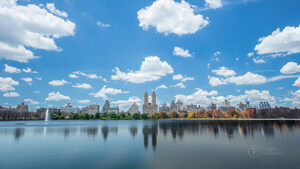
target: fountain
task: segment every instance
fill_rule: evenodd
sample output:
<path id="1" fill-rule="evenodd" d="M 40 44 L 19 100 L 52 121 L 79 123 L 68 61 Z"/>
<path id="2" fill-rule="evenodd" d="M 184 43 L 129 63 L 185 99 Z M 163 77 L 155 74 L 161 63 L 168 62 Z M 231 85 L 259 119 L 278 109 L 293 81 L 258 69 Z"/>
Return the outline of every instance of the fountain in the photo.
<path id="1" fill-rule="evenodd" d="M 45 122 L 48 122 L 49 118 L 49 112 L 48 107 L 45 114 Z"/>

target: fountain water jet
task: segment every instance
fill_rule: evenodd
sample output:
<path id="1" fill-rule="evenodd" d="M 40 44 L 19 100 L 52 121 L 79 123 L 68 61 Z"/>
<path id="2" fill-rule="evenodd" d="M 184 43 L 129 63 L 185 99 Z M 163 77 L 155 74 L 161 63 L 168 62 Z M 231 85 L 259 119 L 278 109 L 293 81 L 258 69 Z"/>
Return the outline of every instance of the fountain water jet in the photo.
<path id="1" fill-rule="evenodd" d="M 45 122 L 48 122 L 49 118 L 49 112 L 48 107 L 45 114 Z"/>

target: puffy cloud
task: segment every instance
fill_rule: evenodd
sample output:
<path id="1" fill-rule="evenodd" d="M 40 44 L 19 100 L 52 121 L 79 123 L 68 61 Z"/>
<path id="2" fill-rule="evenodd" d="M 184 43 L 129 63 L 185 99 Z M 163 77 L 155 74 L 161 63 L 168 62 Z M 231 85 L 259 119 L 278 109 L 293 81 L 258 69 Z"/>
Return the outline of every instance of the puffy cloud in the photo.
<path id="1" fill-rule="evenodd" d="M 258 44 L 254 47 L 258 54 L 269 54 L 273 57 L 285 55 L 289 55 L 293 54 L 298 53 L 300 52 L 300 26 L 296 27 L 294 27 L 286 26 L 281 32 L 279 28 L 276 30 L 270 35 L 266 37 L 263 37 L 259 39 L 259 44 Z"/>
<path id="2" fill-rule="evenodd" d="M 104 99 L 102 100 L 106 100 L 107 99 L 107 95 L 113 95 L 122 94 L 126 94 L 130 92 L 128 91 L 122 91 L 121 89 L 107 88 L 104 84 L 103 88 L 96 93 L 91 93 L 89 94 L 95 97 L 99 97 Z"/>
<path id="3" fill-rule="evenodd" d="M 296 97 L 300 98 L 300 89 L 296 90 L 298 91 L 292 92 L 292 96 L 293 95 Z"/>
<path id="4" fill-rule="evenodd" d="M 4 67 L 4 72 L 11 73 L 20 73 L 21 71 L 21 69 L 11 66 L 10 66 L 6 64 L 4 64 L 5 68 Z"/>
<path id="5" fill-rule="evenodd" d="M 173 68 L 165 61 L 161 61 L 159 57 L 155 56 L 147 56 L 149 57 L 145 57 L 145 59 L 142 63 L 140 70 L 136 71 L 130 70 L 128 73 L 120 71 L 118 67 L 117 67 L 113 70 L 116 74 L 111 76 L 112 81 L 113 80 L 122 80 L 134 83 L 144 83 L 149 81 L 153 81 L 157 80 L 166 75 L 169 74 L 173 73 Z"/>
<path id="6" fill-rule="evenodd" d="M 63 79 L 64 80 L 53 80 L 49 82 L 50 85 L 55 86 L 61 86 L 68 83 L 68 82 Z"/>
<path id="7" fill-rule="evenodd" d="M 186 58 L 189 57 L 193 57 L 192 54 L 189 53 L 189 50 L 185 50 L 182 48 L 176 46 L 175 48 L 174 46 L 173 55 L 184 57 Z"/>
<path id="8" fill-rule="evenodd" d="M 6 79 L 4 76 L 4 78 L 0 76 L 0 91 L 5 92 L 10 90 L 14 90 L 16 89 L 12 86 L 18 86 L 19 84 L 19 82 L 14 80 L 10 77 L 6 77 Z"/>
<path id="9" fill-rule="evenodd" d="M 44 100 L 49 101 L 56 101 L 67 100 L 71 100 L 69 96 L 65 96 L 59 92 L 54 93 L 56 92 L 52 92 L 48 94 L 48 97 Z"/>
<path id="10" fill-rule="evenodd" d="M 28 83 L 32 82 L 32 78 L 28 77 L 24 78 L 21 78 L 22 80 Z"/>
<path id="11" fill-rule="evenodd" d="M 90 103 L 90 100 L 86 99 L 87 100 L 78 100 L 77 102 L 81 104 L 85 104 Z"/>
<path id="12" fill-rule="evenodd" d="M 180 2 L 176 2 L 173 0 L 156 0 L 153 4 L 142 9 L 137 12 L 138 15 L 139 25 L 141 27 L 145 30 L 148 30 L 150 26 L 156 28 L 157 32 L 166 34 L 173 33 L 178 35 L 193 34 L 199 30 L 207 26 L 209 23 L 208 18 L 204 19 L 202 15 L 198 14 L 194 14 L 194 10 L 191 5 L 183 0 Z"/>
<path id="13" fill-rule="evenodd" d="M 0 7 L 0 51 L 0 58 L 3 58 L 20 62 L 27 62 L 31 59 L 38 58 L 33 53 L 33 52 L 25 48 L 25 46 L 29 48 L 48 50 L 54 50 L 58 51 L 62 50 L 55 44 L 55 39 L 60 38 L 66 36 L 74 35 L 75 25 L 74 23 L 68 20 L 65 20 L 48 12 L 47 10 L 42 7 L 32 4 L 28 4 L 25 6 L 17 4 L 17 0 L 1 0 Z"/>
<path id="14" fill-rule="evenodd" d="M 46 6 L 49 11 L 54 14 L 60 16 L 64 17 L 68 17 L 68 14 L 66 12 L 57 10 L 54 3 L 47 3 L 47 5 Z"/>
<path id="15" fill-rule="evenodd" d="M 168 87 L 163 84 L 161 85 L 157 87 L 156 86 L 156 90 L 161 89 L 167 89 Z"/>
<path id="16" fill-rule="evenodd" d="M 139 97 L 133 96 L 132 96 L 127 99 L 129 100 L 122 100 L 112 101 L 111 103 L 115 105 L 119 106 L 120 109 L 124 110 L 126 108 L 128 109 L 132 104 L 136 103 L 137 105 L 141 105 L 142 101 Z"/>
<path id="17" fill-rule="evenodd" d="M 300 72 L 300 65 L 299 65 L 295 62 L 289 62 L 281 68 L 280 72 L 284 74 L 291 74 Z"/>
<path id="18" fill-rule="evenodd" d="M 175 96 L 176 100 L 180 100 L 187 104 L 193 103 L 194 104 L 199 104 L 203 106 L 208 105 L 212 102 L 219 104 L 222 104 L 226 99 L 230 101 L 232 106 L 234 106 L 240 102 L 250 101 L 250 104 L 259 104 L 259 102 L 263 101 L 267 101 L 272 104 L 276 104 L 276 99 L 274 96 L 270 95 L 270 92 L 266 90 L 258 91 L 260 90 L 246 90 L 244 94 L 236 96 L 232 95 L 224 96 L 218 96 L 218 92 L 213 90 L 209 92 L 202 89 L 197 88 L 195 92 L 189 95 L 184 95 L 180 94 Z"/>
<path id="19" fill-rule="evenodd" d="M 275 76 L 267 79 L 267 82 L 270 82 L 284 79 L 295 78 L 299 77 L 300 75 L 278 75 L 280 76 Z"/>
<path id="20" fill-rule="evenodd" d="M 294 82 L 293 86 L 295 86 L 300 87 L 300 77 Z"/>
<path id="21" fill-rule="evenodd" d="M 40 103 L 37 101 L 35 101 L 31 99 L 24 99 L 25 102 L 29 102 L 34 105 L 38 105 Z"/>
<path id="22" fill-rule="evenodd" d="M 220 76 L 226 76 L 224 77 L 232 76 L 236 75 L 236 72 L 227 68 L 223 66 L 221 67 L 218 68 L 220 69 L 215 69 L 211 71 L 213 72 Z"/>
<path id="23" fill-rule="evenodd" d="M 97 21 L 97 26 L 100 27 L 110 27 L 112 25 L 108 24 L 105 24 L 100 21 Z"/>
<path id="24" fill-rule="evenodd" d="M 256 74 L 249 72 L 248 71 L 245 75 L 239 76 L 233 76 L 226 78 L 210 77 L 210 76 L 208 77 L 209 81 L 209 84 L 212 86 L 225 85 L 223 84 L 233 83 L 237 85 L 251 85 L 262 84 L 267 82 L 267 78 L 261 75 Z"/>
<path id="25" fill-rule="evenodd" d="M 36 77 L 37 80 L 42 80 L 42 78 L 40 77 Z"/>
<path id="26" fill-rule="evenodd" d="M 225 85 L 229 83 L 224 79 L 220 79 L 222 78 L 208 76 L 209 82 L 210 85 L 213 86 Z"/>
<path id="27" fill-rule="evenodd" d="M 222 1 L 223 0 L 205 0 L 205 5 L 210 8 L 214 9 L 221 8 L 223 6 Z"/>
<path id="28" fill-rule="evenodd" d="M 72 87 L 79 88 L 88 89 L 92 89 L 92 86 L 90 84 L 84 83 L 81 84 L 77 83 L 77 84 L 72 86 Z"/>
<path id="29" fill-rule="evenodd" d="M 261 59 L 257 58 L 258 59 L 254 58 L 253 57 L 253 62 L 258 64 L 262 63 L 266 63 L 264 59 L 260 58 Z"/>
<path id="30" fill-rule="evenodd" d="M 69 74 L 69 77 L 72 78 L 78 78 L 80 77 L 74 74 Z"/>
<path id="31" fill-rule="evenodd" d="M 173 75 L 173 80 L 181 80 L 182 82 L 190 80 L 194 80 L 194 78 L 193 77 L 189 77 L 183 76 L 180 74 L 175 74 L 177 75 Z"/>
<path id="32" fill-rule="evenodd" d="M 186 88 L 186 86 L 181 82 L 179 83 L 178 83 L 170 87 L 177 87 L 182 88 Z"/>
<path id="33" fill-rule="evenodd" d="M 3 97 L 20 97 L 19 93 L 15 92 L 10 92 L 9 93 L 5 93 L 4 92 Z"/>

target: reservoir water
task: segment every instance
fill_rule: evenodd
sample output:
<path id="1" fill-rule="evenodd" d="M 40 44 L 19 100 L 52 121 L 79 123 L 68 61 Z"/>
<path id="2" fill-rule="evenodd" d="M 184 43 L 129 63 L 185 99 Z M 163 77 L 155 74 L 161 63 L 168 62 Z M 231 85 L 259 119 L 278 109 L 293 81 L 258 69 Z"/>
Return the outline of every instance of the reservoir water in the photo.
<path id="1" fill-rule="evenodd" d="M 257 169 L 261 168 L 284 169 L 300 168 L 300 120 L 221 120 L 217 121 L 209 120 L 185 120 L 127 121 L 102 121 L 98 121 L 47 121 L 22 121 L 0 122 L 0 169 L 101 169 L 202 169 L 218 168 L 227 169 Z"/>

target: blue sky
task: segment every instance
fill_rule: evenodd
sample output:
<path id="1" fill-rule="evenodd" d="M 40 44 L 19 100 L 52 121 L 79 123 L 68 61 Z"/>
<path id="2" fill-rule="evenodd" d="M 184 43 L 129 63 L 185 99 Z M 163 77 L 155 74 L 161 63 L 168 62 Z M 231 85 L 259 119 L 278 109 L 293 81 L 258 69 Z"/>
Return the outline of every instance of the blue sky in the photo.
<path id="1" fill-rule="evenodd" d="M 34 0 L 27 1 L 3 0 L 0 4 L 0 20 L 5 22 L 0 23 L 0 91 L 1 105 L 8 106 L 15 106 L 24 100 L 33 111 L 37 107 L 62 106 L 69 102 L 75 106 L 84 106 L 97 102 L 101 107 L 106 99 L 125 110 L 134 102 L 141 104 L 145 90 L 149 92 L 156 91 L 159 103 L 168 102 L 180 99 L 186 104 L 192 103 L 207 106 L 211 101 L 220 105 L 226 99 L 231 100 L 233 106 L 240 102 L 250 101 L 251 105 L 255 106 L 261 101 L 269 101 L 273 107 L 278 106 L 300 107 L 300 59 L 300 29 L 299 10 L 300 2 L 296 0 L 246 0 L 242 1 L 232 0 L 188 0 L 184 1 L 164 0 L 139 1 L 95 0 L 66 0 L 62 1 Z"/>

